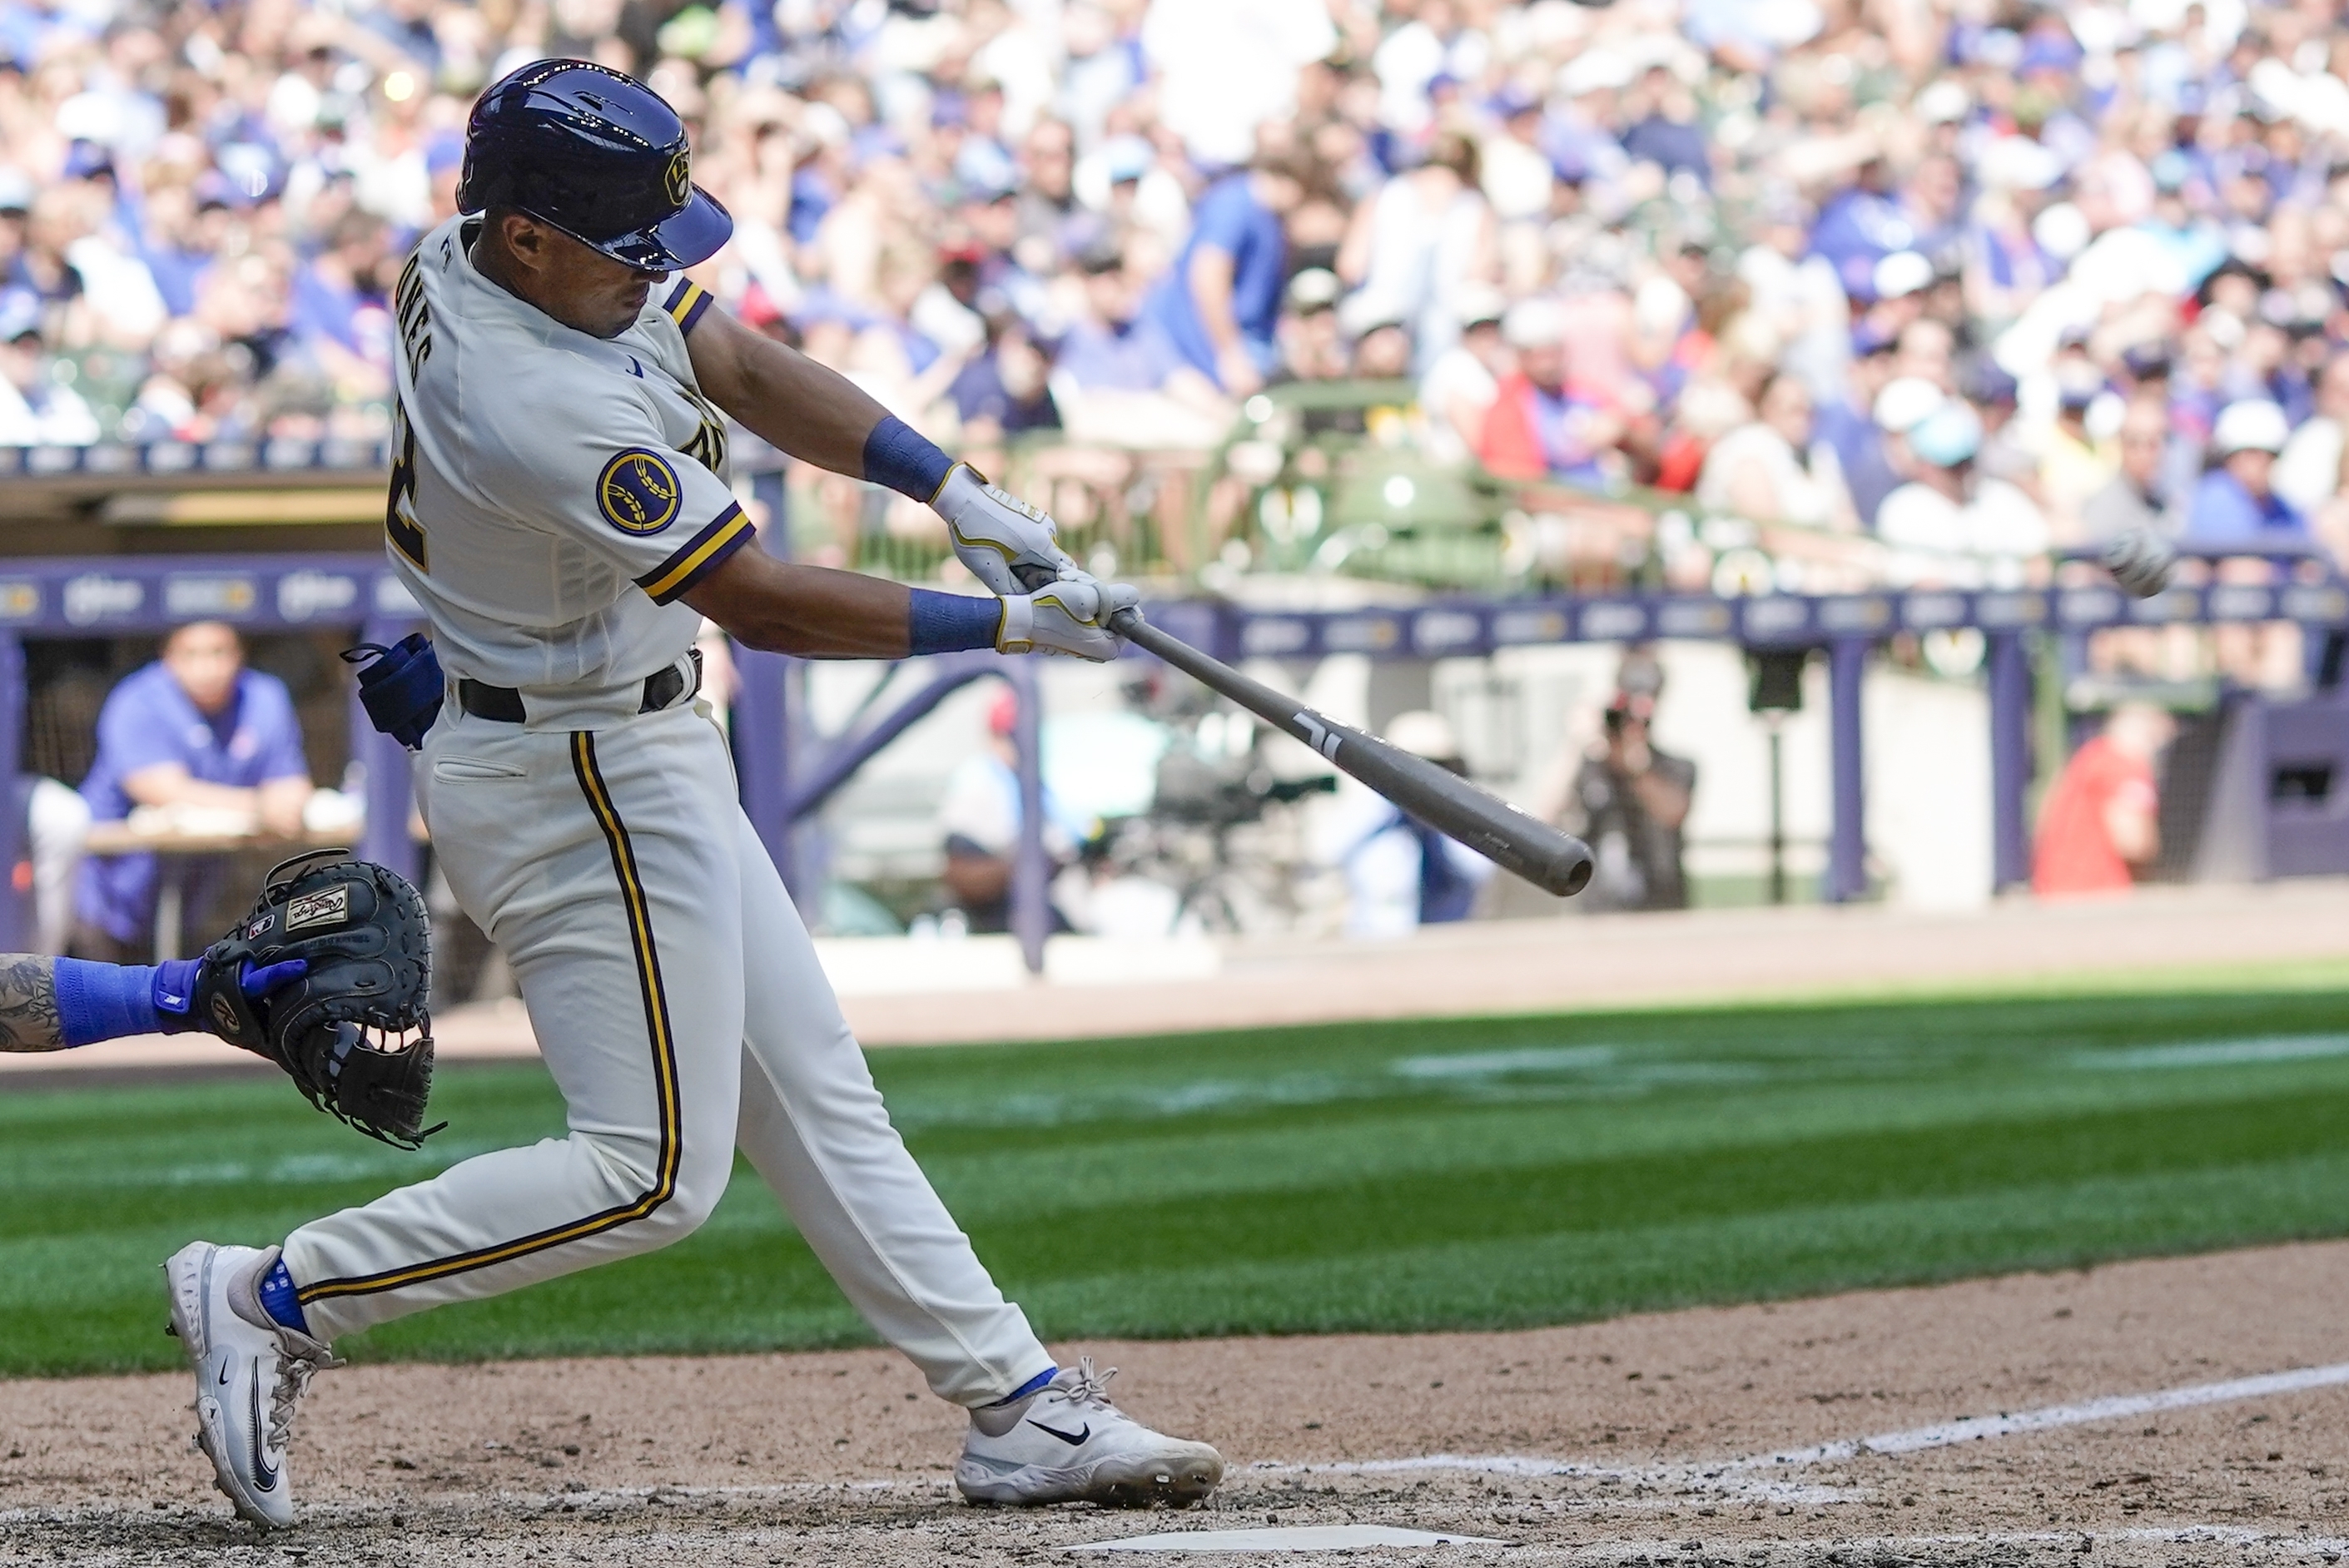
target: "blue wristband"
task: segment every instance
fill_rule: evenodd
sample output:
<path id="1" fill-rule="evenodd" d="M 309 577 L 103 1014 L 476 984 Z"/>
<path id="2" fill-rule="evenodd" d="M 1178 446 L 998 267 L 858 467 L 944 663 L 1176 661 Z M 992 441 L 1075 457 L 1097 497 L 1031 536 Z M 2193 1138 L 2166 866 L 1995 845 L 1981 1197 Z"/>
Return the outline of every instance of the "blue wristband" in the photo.
<path id="1" fill-rule="evenodd" d="M 895 416 L 885 416 L 869 434 L 863 451 L 864 476 L 869 482 L 883 485 L 926 504 L 936 498 L 953 467 L 953 460 L 940 449 Z"/>
<path id="2" fill-rule="evenodd" d="M 980 597 L 915 589 L 910 591 L 909 637 L 910 654 L 920 655 L 995 648 L 1002 622 L 1002 602 L 991 596 Z"/>
<path id="3" fill-rule="evenodd" d="M 150 966 L 125 965 L 63 958 L 54 961 L 53 982 L 58 1007 L 62 1044 L 69 1048 L 122 1037 L 160 1032 L 165 1027 L 153 999 L 157 970 Z"/>

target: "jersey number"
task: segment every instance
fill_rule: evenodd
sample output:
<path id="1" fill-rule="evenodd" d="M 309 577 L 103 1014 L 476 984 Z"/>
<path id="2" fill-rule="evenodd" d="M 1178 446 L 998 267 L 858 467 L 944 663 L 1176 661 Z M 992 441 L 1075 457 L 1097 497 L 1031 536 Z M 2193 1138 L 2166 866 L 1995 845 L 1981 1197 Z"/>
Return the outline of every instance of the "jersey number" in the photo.
<path id="1" fill-rule="evenodd" d="M 420 573 L 429 572 L 426 531 L 417 520 L 415 496 L 417 477 L 415 436 L 402 403 L 395 397 L 393 432 L 394 457 L 386 514 L 386 532 L 391 545 Z"/>

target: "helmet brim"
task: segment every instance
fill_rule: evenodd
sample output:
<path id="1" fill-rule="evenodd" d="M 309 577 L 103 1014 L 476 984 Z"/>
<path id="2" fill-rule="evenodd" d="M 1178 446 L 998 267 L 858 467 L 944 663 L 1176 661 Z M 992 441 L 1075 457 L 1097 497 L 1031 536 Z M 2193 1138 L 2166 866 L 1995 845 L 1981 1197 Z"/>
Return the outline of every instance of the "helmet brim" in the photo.
<path id="1" fill-rule="evenodd" d="M 697 185 L 685 207 L 669 217 L 640 230 L 606 240 L 582 240 L 600 253 L 639 270 L 666 272 L 686 269 L 709 259 L 729 241 L 733 230 L 732 218 L 722 204 Z"/>

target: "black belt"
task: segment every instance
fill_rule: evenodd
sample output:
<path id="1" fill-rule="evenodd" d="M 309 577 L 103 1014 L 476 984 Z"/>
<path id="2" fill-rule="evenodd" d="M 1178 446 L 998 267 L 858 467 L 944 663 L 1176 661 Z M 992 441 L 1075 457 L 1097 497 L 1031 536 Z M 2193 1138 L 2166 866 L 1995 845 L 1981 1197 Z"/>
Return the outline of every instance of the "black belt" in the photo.
<path id="1" fill-rule="evenodd" d="M 458 684 L 459 703 L 466 713 L 480 718 L 518 724 L 525 721 L 527 716 L 521 692 L 515 688 L 494 686 L 462 677 Z M 647 714 L 667 708 L 700 687 L 702 655 L 698 647 L 689 650 L 690 677 L 674 663 L 645 679 L 638 714 Z"/>

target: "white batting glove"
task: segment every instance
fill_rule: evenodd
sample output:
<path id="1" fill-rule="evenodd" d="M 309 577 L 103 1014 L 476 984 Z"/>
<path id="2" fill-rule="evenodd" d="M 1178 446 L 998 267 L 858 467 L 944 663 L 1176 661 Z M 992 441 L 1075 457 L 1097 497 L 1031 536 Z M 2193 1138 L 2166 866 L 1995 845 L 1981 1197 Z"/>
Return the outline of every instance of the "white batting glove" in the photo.
<path id="1" fill-rule="evenodd" d="M 968 465 L 957 463 L 930 505 L 947 524 L 954 551 L 964 565 L 994 593 L 1007 598 L 1026 593 L 1031 585 L 1049 584 L 1080 569 L 1057 544 L 1057 526 L 1050 516 L 990 484 Z"/>
<path id="2" fill-rule="evenodd" d="M 2177 554 L 2169 543 L 2148 529 L 2136 528 L 2119 534 L 2105 547 L 2103 561 L 2119 585 L 2137 598 L 2151 598 L 2167 588 Z"/>
<path id="3" fill-rule="evenodd" d="M 1007 654 L 1043 653 L 1071 655 L 1098 663 L 1116 658 L 1124 640 L 1107 628 L 1113 614 L 1138 603 L 1138 591 L 1123 583 L 1104 584 L 1073 572 L 1063 579 L 1031 593 L 1007 595 L 1002 600 L 1003 615 L 997 639 L 998 651 Z"/>

